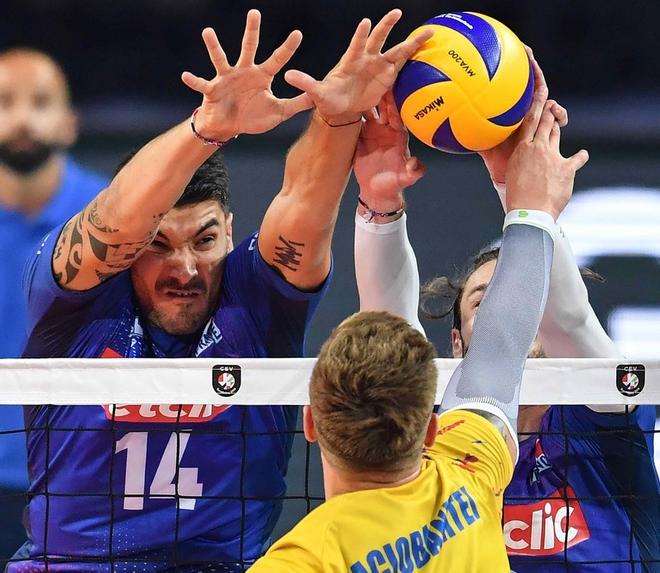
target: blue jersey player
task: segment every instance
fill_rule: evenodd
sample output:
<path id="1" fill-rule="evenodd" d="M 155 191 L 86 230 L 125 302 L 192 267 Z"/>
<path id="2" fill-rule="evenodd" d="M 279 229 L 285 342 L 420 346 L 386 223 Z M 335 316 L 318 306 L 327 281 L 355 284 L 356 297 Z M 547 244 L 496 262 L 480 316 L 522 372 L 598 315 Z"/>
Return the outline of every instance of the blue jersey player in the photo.
<path id="1" fill-rule="evenodd" d="M 505 491 L 503 529 L 512 570 L 516 572 L 643 573 L 660 572 L 660 500 L 657 476 L 653 464 L 652 434 L 654 423 L 654 407 L 584 406 L 521 406 L 518 422 L 520 454 L 511 483 Z M 382 309 L 397 312 L 421 329 L 417 315 L 419 277 L 414 254 L 407 239 L 405 218 L 401 215 L 375 216 L 360 205 L 356 219 L 356 270 L 362 310 Z M 559 233 L 555 240 L 549 295 L 538 338 L 530 350 L 530 356 L 620 358 L 620 354 L 600 325 L 588 300 L 588 295 L 566 237 Z M 354 163 L 363 202 L 383 213 L 390 213 L 402 205 L 402 190 L 420 178 L 424 171 L 407 150 L 407 140 L 396 113 L 387 113 L 387 122 L 366 122 Z M 482 298 L 494 272 L 498 250 L 490 248 L 473 261 L 466 275 L 454 284 L 441 277 L 427 286 L 428 304 L 453 297 L 452 353 L 457 359 L 464 356 L 470 344 L 474 321 Z M 507 164 L 518 141 L 519 133 L 482 156 L 501 198 L 505 199 Z M 558 152 L 560 129 L 567 121 L 566 110 L 550 100 L 548 104 L 556 119 L 552 141 Z M 534 61 L 537 96 L 548 93 L 541 71 Z"/>
<path id="2" fill-rule="evenodd" d="M 399 68 L 430 34 L 415 36 L 383 52 L 383 45 L 401 13 L 392 10 L 372 29 L 368 19 L 361 22 L 344 56 L 322 82 L 296 70 L 287 73 L 287 81 L 306 92 L 289 100 L 274 98 L 270 83 L 300 45 L 301 33 L 295 30 L 264 63 L 254 64 L 261 15 L 255 10 L 249 11 L 241 53 L 236 66 L 230 66 L 212 28 L 202 33 L 217 76 L 209 81 L 184 72 L 181 80 L 204 97 L 193 117 L 145 145 L 118 173 L 113 180 L 82 212 L 48 234 L 28 265 L 25 282 L 30 311 L 26 357 L 281 357 L 302 355 L 306 327 L 332 272 L 330 246 L 340 198 L 346 185 L 363 113 L 375 105 L 394 79 Z M 282 407 L 224 407 L 145 405 L 34 407 L 26 408 L 31 496 L 26 521 L 30 538 L 9 567 L 11 573 L 26 571 L 241 571 L 263 552 L 279 512 L 296 411 Z M 269 206 L 259 232 L 234 247 L 224 167 L 214 151 L 237 134 L 266 132 L 297 112 L 316 107 L 306 132 L 288 153 L 282 189 Z"/>

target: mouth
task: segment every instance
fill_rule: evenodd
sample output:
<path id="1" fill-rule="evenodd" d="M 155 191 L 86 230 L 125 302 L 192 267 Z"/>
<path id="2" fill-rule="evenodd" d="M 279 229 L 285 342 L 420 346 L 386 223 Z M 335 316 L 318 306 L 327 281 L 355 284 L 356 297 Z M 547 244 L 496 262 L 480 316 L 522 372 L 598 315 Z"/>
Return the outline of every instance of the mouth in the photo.
<path id="1" fill-rule="evenodd" d="M 195 300 L 199 298 L 202 294 L 199 290 L 181 289 L 168 289 L 163 292 L 164 296 L 169 300 L 177 302 L 190 302 Z"/>

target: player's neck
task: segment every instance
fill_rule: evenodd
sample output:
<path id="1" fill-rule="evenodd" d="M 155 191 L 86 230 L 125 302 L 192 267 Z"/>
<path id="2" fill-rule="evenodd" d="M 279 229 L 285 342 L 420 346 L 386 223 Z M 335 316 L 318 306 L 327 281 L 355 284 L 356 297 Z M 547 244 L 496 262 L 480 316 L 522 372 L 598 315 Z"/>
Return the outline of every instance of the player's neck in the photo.
<path id="1" fill-rule="evenodd" d="M 0 165 L 0 206 L 27 215 L 33 215 L 39 212 L 54 194 L 60 183 L 64 165 L 64 157 L 58 154 L 52 156 L 41 168 L 28 175 L 19 175 L 4 165 Z"/>
<path id="2" fill-rule="evenodd" d="M 324 480 L 324 488 L 326 500 L 342 494 L 366 490 L 397 487 L 405 484 L 417 478 L 421 470 L 421 458 L 415 465 L 391 472 L 359 472 L 339 467 L 322 454 L 322 460 Z"/>
<path id="3" fill-rule="evenodd" d="M 540 429 L 542 419 L 549 406 L 520 406 L 519 411 L 517 425 L 517 432 L 524 435 L 519 435 L 519 441 L 527 438 L 529 434 L 538 432 Z"/>

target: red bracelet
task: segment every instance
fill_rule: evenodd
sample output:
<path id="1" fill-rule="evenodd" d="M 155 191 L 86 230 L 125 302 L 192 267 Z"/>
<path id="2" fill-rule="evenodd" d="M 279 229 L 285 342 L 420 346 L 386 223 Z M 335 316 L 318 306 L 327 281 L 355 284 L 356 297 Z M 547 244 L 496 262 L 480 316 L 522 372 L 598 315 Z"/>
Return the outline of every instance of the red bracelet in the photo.
<path id="1" fill-rule="evenodd" d="M 197 107 L 193 112 L 191 119 L 191 128 L 194 135 L 204 143 L 204 145 L 212 145 L 218 148 L 220 148 L 227 144 L 231 140 L 239 136 L 237 135 L 228 140 L 222 141 L 210 139 L 206 138 L 197 132 L 195 125 L 195 119 L 197 114 L 201 108 Z"/>

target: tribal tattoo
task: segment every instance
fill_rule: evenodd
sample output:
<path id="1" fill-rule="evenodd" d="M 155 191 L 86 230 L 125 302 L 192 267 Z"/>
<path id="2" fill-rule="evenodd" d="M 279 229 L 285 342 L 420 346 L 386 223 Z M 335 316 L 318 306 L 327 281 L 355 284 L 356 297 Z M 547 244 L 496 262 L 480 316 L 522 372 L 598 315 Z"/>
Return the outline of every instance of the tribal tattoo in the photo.
<path id="1" fill-rule="evenodd" d="M 53 258 L 53 268 L 60 270 L 55 272 L 55 277 L 59 285 L 65 287 L 71 284 L 81 272 L 85 258 L 97 260 L 89 262 L 99 282 L 103 282 L 116 274 L 129 268 L 133 262 L 152 241 L 163 215 L 154 217 L 154 225 L 152 231 L 140 241 L 127 243 L 120 243 L 110 237 L 119 231 L 107 225 L 99 214 L 97 208 L 97 201 L 95 198 L 87 208 L 69 221 L 64 227 L 58 240 Z"/>
<path id="2" fill-rule="evenodd" d="M 273 262 L 282 266 L 294 272 L 296 272 L 301 263 L 302 254 L 302 249 L 305 245 L 304 243 L 292 241 L 285 238 L 280 235 L 278 240 L 280 244 L 275 247 L 276 256 Z"/>

